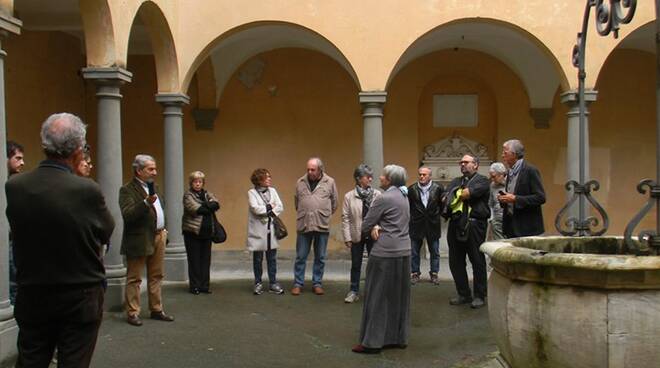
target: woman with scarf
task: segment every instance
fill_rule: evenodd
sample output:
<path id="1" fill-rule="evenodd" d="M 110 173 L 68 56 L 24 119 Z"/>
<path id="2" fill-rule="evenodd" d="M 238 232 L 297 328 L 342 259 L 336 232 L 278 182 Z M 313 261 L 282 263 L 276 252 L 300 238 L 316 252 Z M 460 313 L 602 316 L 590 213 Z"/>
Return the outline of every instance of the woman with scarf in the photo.
<path id="1" fill-rule="evenodd" d="M 283 205 L 276 190 L 272 186 L 272 180 L 270 172 L 262 167 L 254 171 L 251 176 L 251 181 L 254 187 L 248 191 L 248 198 L 249 204 L 247 233 L 247 249 L 253 253 L 254 288 L 253 293 L 260 296 L 265 290 L 262 281 L 263 268 L 262 264 L 265 252 L 269 282 L 269 292 L 276 294 L 283 294 L 284 290 L 277 281 L 276 275 L 277 269 L 276 257 L 277 255 L 278 241 L 275 235 L 273 216 L 279 216 L 283 211 Z"/>
<path id="2" fill-rule="evenodd" d="M 220 207 L 218 200 L 214 195 L 204 189 L 205 179 L 204 173 L 200 171 L 190 173 L 189 180 L 190 189 L 184 194 L 183 201 L 184 212 L 182 220 L 182 226 L 185 246 L 187 255 L 189 279 L 189 292 L 196 295 L 202 293 L 211 294 L 209 286 L 211 258 L 211 238 L 213 234 L 213 217 Z"/>
<path id="3" fill-rule="evenodd" d="M 406 180 L 407 176 L 404 168 L 396 165 L 384 166 L 380 180 L 384 193 L 373 202 L 362 224 L 361 231 L 364 236 L 370 235 L 374 242 L 368 261 L 366 273 L 364 302 L 359 344 L 353 347 L 353 353 L 377 353 L 384 348 L 407 348 L 410 325 L 410 271 L 411 267 L 410 258 L 411 250 L 409 232 L 410 211 L 407 196 Z"/>
<path id="4" fill-rule="evenodd" d="M 367 164 L 360 164 L 354 171 L 354 177 L 356 184 L 355 188 L 345 194 L 342 210 L 342 229 L 345 246 L 351 250 L 350 290 L 344 300 L 347 303 L 352 303 L 359 300 L 359 286 L 363 255 L 366 247 L 367 254 L 370 254 L 373 243 L 368 236 L 363 237 L 361 233 L 362 222 L 374 200 L 380 195 L 380 191 L 376 191 L 370 186 L 373 179 L 373 171 Z"/>

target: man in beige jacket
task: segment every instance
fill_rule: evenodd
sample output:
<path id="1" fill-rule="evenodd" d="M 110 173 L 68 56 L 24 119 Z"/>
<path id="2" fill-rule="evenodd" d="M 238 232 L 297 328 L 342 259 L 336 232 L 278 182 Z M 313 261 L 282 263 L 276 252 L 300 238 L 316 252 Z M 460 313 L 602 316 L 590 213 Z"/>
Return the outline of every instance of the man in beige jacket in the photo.
<path id="1" fill-rule="evenodd" d="M 294 266 L 294 284 L 290 294 L 296 296 L 301 293 L 304 281 L 306 261 L 311 247 L 314 246 L 313 285 L 313 292 L 318 295 L 323 295 L 322 281 L 324 269 L 329 232 L 330 218 L 337 208 L 338 195 L 334 179 L 325 173 L 323 162 L 318 158 L 314 157 L 309 159 L 307 163 L 307 173 L 297 181 L 295 199 L 295 206 L 297 213 L 296 259 Z"/>

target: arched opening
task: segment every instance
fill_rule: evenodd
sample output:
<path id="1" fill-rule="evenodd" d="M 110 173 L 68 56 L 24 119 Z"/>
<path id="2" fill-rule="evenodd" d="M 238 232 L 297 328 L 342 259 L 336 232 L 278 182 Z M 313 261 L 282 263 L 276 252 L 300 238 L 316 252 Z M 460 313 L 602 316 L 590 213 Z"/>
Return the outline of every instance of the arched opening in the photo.
<path id="1" fill-rule="evenodd" d="M 527 147 L 527 156 L 544 174 L 544 184 L 548 197 L 564 199 L 563 182 L 558 177 L 558 165 L 564 167 L 561 148 L 566 140 L 565 111 L 559 100 L 559 92 L 568 87 L 568 83 L 557 61 L 539 41 L 515 26 L 498 21 L 479 19 L 465 19 L 437 27 L 414 42 L 402 56 L 394 68 L 388 82 L 388 99 L 384 123 L 385 162 L 399 158 L 413 172 L 425 156 L 425 147 L 456 135 L 484 146 L 489 161 L 500 161 L 501 145 L 506 139 L 520 138 Z M 549 201 L 544 208 L 547 229 L 552 229 L 552 221 L 561 204 Z M 446 171 L 456 175 L 456 167 L 449 167 Z M 549 146 L 548 141 L 558 142 Z"/>
<path id="2" fill-rule="evenodd" d="M 609 214 L 611 225 L 609 233 L 622 234 L 626 225 L 642 207 L 649 197 L 637 193 L 635 187 L 640 180 L 655 177 L 656 87 L 655 22 L 650 22 L 629 33 L 608 56 L 599 72 L 596 85 L 598 97 L 590 108 L 591 176 L 600 182 L 602 189 L 594 194 Z M 645 218 L 639 229 L 653 228 L 656 218 L 651 214 Z"/>
<path id="3" fill-rule="evenodd" d="M 217 109 L 217 114 L 210 127 L 198 122 L 184 125 L 185 171 L 202 170 L 207 174 L 206 186 L 220 197 L 223 204 L 220 216 L 226 227 L 235 229 L 233 241 L 222 249 L 238 250 L 244 247 L 247 215 L 246 192 L 252 185 L 249 179 L 253 170 L 260 167 L 269 169 L 285 208 L 282 218 L 290 227 L 297 222 L 293 200 L 295 183 L 305 172 L 306 159 L 317 155 L 325 161 L 327 173 L 336 179 L 339 192 L 344 193 L 354 185 L 351 173 L 362 157 L 362 117 L 358 100 L 359 86 L 355 73 L 341 53 L 332 43 L 313 31 L 297 25 L 282 23 L 254 23 L 242 27 L 216 39 L 215 43 L 207 48 L 206 58 L 197 61 L 198 69 L 191 77 L 187 92 L 191 98 L 191 109 Z M 339 249 L 340 217 L 333 216 L 330 249 Z M 295 237 L 289 237 L 280 243 L 284 252 L 294 252 Z M 217 100 L 217 105 L 208 106 L 213 95 Z"/>

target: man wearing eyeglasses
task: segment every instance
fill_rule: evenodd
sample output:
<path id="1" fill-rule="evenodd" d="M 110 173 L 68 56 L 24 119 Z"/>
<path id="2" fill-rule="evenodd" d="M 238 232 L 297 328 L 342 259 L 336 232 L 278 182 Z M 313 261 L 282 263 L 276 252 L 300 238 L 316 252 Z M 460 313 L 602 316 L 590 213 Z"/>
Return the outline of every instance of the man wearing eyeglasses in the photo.
<path id="1" fill-rule="evenodd" d="M 452 180 L 448 187 L 445 198 L 445 215 L 449 220 L 447 237 L 449 248 L 449 265 L 455 284 L 458 296 L 450 300 L 451 305 L 471 304 L 472 309 L 484 307 L 487 294 L 487 277 L 485 256 L 479 249 L 480 245 L 485 241 L 487 229 L 487 221 L 490 216 L 490 210 L 488 204 L 490 185 L 488 178 L 478 173 L 479 158 L 471 155 L 464 155 L 459 163 L 462 176 Z M 471 292 L 466 269 L 466 255 L 472 265 L 473 271 L 473 284 L 474 294 Z"/>

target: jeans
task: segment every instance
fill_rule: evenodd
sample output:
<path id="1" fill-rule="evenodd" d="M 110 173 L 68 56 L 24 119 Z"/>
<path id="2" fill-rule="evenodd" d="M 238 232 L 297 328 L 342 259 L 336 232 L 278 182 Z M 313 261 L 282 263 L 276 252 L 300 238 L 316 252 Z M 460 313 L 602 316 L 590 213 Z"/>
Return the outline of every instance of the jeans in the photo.
<path id="1" fill-rule="evenodd" d="M 306 233 L 298 233 L 296 241 L 296 258 L 294 266 L 294 286 L 301 287 L 304 285 L 304 278 L 307 258 L 313 243 L 314 253 L 314 259 L 312 281 L 314 286 L 321 286 L 324 270 L 327 248 L 327 244 L 329 233 L 325 232 L 308 232 Z"/>
<path id="2" fill-rule="evenodd" d="M 266 253 L 267 265 L 267 269 L 269 281 L 270 285 L 277 283 L 276 275 L 277 271 L 277 263 L 276 259 L 277 255 L 277 249 L 272 249 L 265 251 L 257 251 L 253 252 L 253 268 L 255 279 L 255 284 L 262 282 L 263 267 L 262 265 L 264 253 Z"/>
<path id="3" fill-rule="evenodd" d="M 364 251 L 366 246 L 367 253 L 369 254 L 373 246 L 373 242 L 364 240 L 358 243 L 352 243 L 351 248 L 351 260 L 350 283 L 350 290 L 357 293 L 359 290 L 360 277 Z"/>
<path id="4" fill-rule="evenodd" d="M 429 250 L 430 256 L 430 272 L 437 274 L 439 271 L 439 238 L 431 239 L 427 239 L 427 245 Z M 420 251 L 423 243 L 423 239 L 411 239 L 412 246 L 411 253 L 411 272 L 420 275 Z"/>

